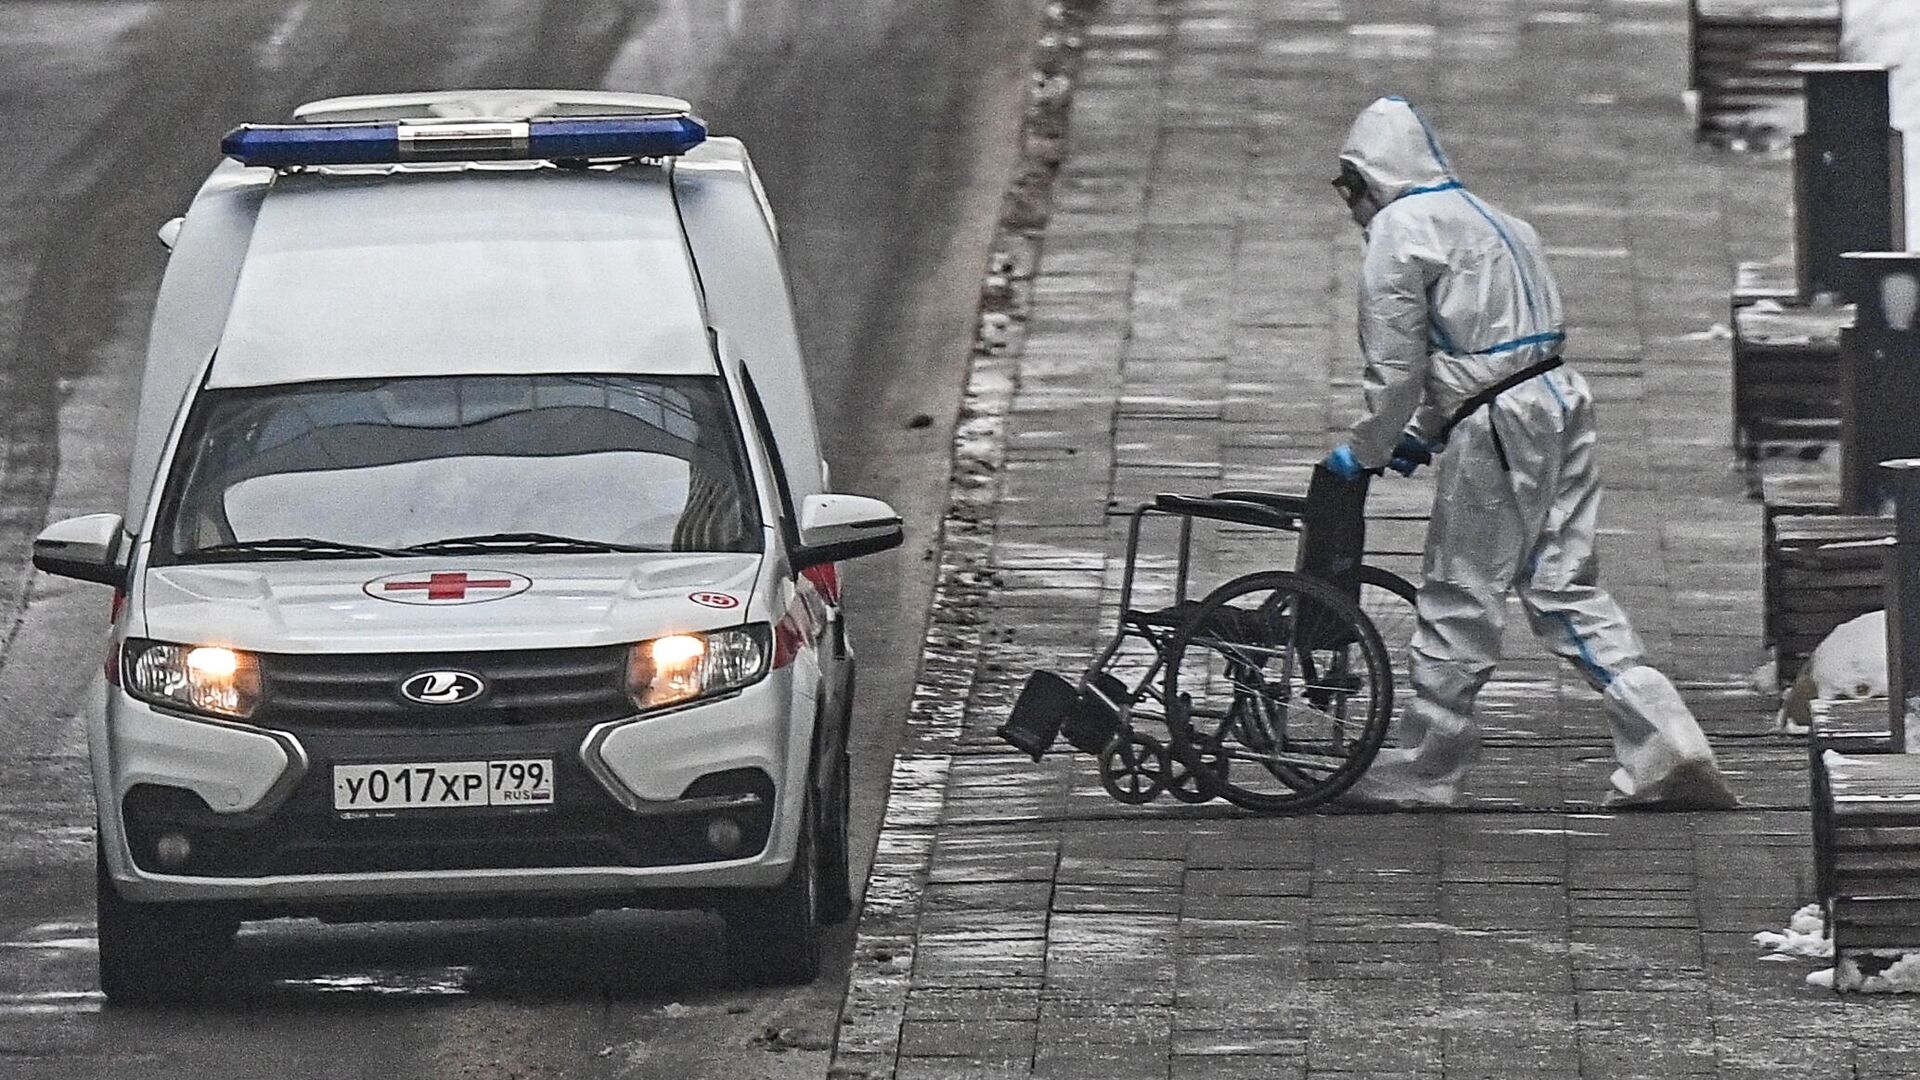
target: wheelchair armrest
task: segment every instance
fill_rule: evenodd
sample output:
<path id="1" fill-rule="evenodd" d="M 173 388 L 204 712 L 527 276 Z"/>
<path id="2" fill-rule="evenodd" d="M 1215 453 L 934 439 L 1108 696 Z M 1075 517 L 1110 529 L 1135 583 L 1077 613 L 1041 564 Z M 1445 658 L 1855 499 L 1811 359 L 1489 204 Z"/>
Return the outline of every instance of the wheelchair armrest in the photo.
<path id="1" fill-rule="evenodd" d="M 1214 492 L 1210 498 L 1255 503 L 1288 515 L 1299 517 L 1306 513 L 1308 502 L 1307 496 L 1250 490 L 1233 489 Z"/>
<path id="2" fill-rule="evenodd" d="M 1215 497 L 1210 498 L 1163 493 L 1155 496 L 1151 508 L 1164 513 L 1218 520 L 1264 528 L 1288 529 L 1297 528 L 1297 517 L 1254 502 Z"/>

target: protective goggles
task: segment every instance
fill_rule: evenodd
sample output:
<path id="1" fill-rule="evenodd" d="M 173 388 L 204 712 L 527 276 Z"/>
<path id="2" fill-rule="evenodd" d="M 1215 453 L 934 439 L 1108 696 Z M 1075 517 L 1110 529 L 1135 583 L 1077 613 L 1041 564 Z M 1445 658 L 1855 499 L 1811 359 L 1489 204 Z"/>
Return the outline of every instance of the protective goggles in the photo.
<path id="1" fill-rule="evenodd" d="M 1329 181 L 1350 209 L 1368 194 L 1367 184 L 1363 176 L 1349 165 L 1344 164 L 1340 174 Z"/>

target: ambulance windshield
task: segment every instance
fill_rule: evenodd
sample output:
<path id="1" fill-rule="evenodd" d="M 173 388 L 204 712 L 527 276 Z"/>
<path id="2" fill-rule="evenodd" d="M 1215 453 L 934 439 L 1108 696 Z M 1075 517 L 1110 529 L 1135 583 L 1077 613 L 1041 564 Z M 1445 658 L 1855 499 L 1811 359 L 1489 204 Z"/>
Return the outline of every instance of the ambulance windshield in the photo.
<path id="1" fill-rule="evenodd" d="M 317 383 L 205 392 L 189 420 L 154 536 L 156 563 L 208 561 L 240 551 L 263 558 L 359 557 L 445 550 L 452 539 L 497 550 L 562 548 L 610 551 L 747 552 L 761 549 L 760 523 L 734 417 L 721 380 L 711 376 L 485 375 Z"/>

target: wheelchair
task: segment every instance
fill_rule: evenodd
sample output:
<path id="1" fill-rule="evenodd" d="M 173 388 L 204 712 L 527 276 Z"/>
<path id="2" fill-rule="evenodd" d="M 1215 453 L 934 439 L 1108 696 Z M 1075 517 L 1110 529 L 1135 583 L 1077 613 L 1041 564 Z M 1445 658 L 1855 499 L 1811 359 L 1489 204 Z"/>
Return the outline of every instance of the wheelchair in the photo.
<path id="1" fill-rule="evenodd" d="M 1162 493 L 1131 512 L 1117 628 L 1077 683 L 1051 671 L 1032 673 L 999 735 L 1038 761 L 1061 734 L 1074 748 L 1097 756 L 1102 787 L 1120 803 L 1145 804 L 1165 793 L 1182 802 L 1201 803 L 1218 797 L 1262 814 L 1303 812 L 1336 797 L 1360 778 L 1389 734 L 1396 670 L 1403 670 L 1412 632 L 1414 585 L 1388 570 L 1363 564 L 1367 477 L 1347 481 L 1317 466 L 1306 496 L 1231 489 L 1203 497 Z M 1254 572 L 1234 578 L 1196 599 L 1189 596 L 1195 522 L 1299 534 L 1294 569 Z M 1136 607 L 1144 524 L 1170 518 L 1177 528 L 1170 606 Z"/>

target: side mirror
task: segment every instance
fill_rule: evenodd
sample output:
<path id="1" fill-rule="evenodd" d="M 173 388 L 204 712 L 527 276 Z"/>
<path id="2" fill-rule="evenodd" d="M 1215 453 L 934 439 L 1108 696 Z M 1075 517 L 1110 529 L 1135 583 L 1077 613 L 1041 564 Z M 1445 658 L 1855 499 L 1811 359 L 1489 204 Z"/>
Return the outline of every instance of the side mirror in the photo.
<path id="1" fill-rule="evenodd" d="M 35 567 L 48 573 L 90 582 L 119 586 L 125 581 L 126 567 L 118 556 L 123 523 L 119 514 L 102 513 L 72 518 L 54 523 L 41 532 L 33 543 L 32 560 Z"/>
<path id="2" fill-rule="evenodd" d="M 884 501 L 857 496 L 836 494 L 817 494 L 806 497 L 800 510 L 799 547 L 791 553 L 795 570 L 871 554 L 899 546 L 903 539 L 902 522 L 897 512 Z"/>
<path id="3" fill-rule="evenodd" d="M 184 217 L 174 217 L 165 222 L 157 231 L 157 236 L 162 245 L 169 251 L 173 250 L 182 229 L 184 221 Z"/>

